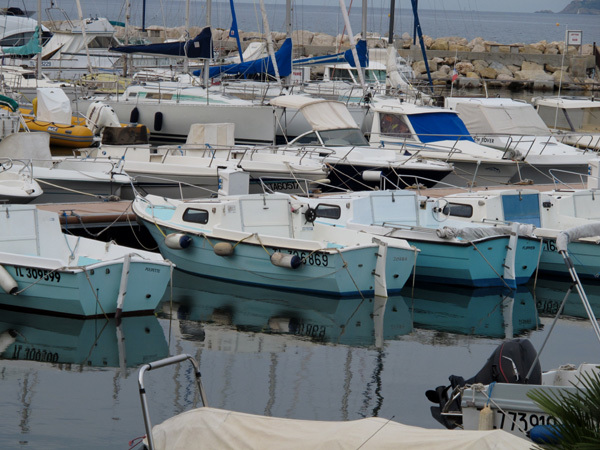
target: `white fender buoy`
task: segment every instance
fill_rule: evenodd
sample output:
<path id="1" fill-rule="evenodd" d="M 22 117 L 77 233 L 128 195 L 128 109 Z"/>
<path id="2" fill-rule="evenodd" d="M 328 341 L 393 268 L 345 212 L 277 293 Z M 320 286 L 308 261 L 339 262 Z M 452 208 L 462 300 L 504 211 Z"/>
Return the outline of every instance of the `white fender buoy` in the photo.
<path id="1" fill-rule="evenodd" d="M 362 177 L 364 181 L 377 182 L 381 180 L 382 175 L 381 171 L 366 170 L 362 172 Z"/>
<path id="2" fill-rule="evenodd" d="M 234 247 L 231 243 L 225 242 L 218 242 L 220 243 L 215 244 L 213 248 L 214 253 L 219 256 L 229 256 L 233 255 L 234 251 Z"/>
<path id="3" fill-rule="evenodd" d="M 480 411 L 478 430 L 493 430 L 494 414 L 492 410 L 488 404 Z"/>
<path id="4" fill-rule="evenodd" d="M 13 344 L 16 340 L 17 333 L 13 330 L 9 330 L 2 332 L 0 335 L 0 353 L 3 353 L 9 346 Z"/>
<path id="5" fill-rule="evenodd" d="M 0 285 L 7 294 L 15 295 L 18 290 L 18 285 L 16 281 L 4 267 L 0 265 Z"/>
<path id="6" fill-rule="evenodd" d="M 165 237 L 165 245 L 172 249 L 186 249 L 191 245 L 192 241 L 191 237 L 183 233 L 171 233 Z"/>
<path id="7" fill-rule="evenodd" d="M 285 254 L 280 252 L 274 252 L 270 258 L 272 264 L 280 267 L 296 269 L 301 266 L 302 262 L 301 258 L 296 255 L 289 254 Z"/>

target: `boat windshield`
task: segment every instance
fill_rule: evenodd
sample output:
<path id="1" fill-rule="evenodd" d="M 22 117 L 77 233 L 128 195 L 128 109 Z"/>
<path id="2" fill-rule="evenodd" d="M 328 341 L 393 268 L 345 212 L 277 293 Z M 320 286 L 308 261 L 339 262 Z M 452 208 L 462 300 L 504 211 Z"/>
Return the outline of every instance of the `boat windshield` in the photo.
<path id="1" fill-rule="evenodd" d="M 339 129 L 335 130 L 319 131 L 319 134 L 324 145 L 329 147 L 352 146 L 369 146 L 367 140 L 359 129 L 353 128 L 355 129 Z"/>
<path id="2" fill-rule="evenodd" d="M 538 113 L 549 127 L 563 130 L 579 132 L 600 132 L 600 107 L 588 108 L 559 108 L 557 113 L 557 108 L 552 106 L 540 105 L 538 108 Z"/>
<path id="3" fill-rule="evenodd" d="M 412 114 L 407 116 L 408 119 L 420 141 L 424 143 L 448 140 L 463 140 L 474 141 L 462 120 L 455 113 L 447 112 L 431 112 L 433 113 Z"/>

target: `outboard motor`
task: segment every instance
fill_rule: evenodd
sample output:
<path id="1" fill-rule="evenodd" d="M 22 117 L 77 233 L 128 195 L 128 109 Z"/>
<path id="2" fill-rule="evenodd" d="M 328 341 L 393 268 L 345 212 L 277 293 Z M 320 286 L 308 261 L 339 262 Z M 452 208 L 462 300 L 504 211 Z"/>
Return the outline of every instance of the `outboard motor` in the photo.
<path id="1" fill-rule="evenodd" d="M 86 113 L 86 126 L 92 131 L 94 135 L 100 135 L 102 131 L 105 127 L 121 127 L 121 124 L 117 115 L 112 107 L 99 101 L 97 101 L 90 104 Z"/>
<path id="2" fill-rule="evenodd" d="M 541 367 L 537 360 L 529 379 L 525 379 L 537 356 L 536 350 L 528 339 L 516 338 L 502 343 L 496 348 L 483 367 L 476 375 L 466 380 L 462 376 L 449 375 L 450 386 L 439 386 L 435 389 L 426 391 L 427 398 L 438 406 L 431 407 L 432 416 L 447 428 L 451 429 L 455 428 L 462 423 L 460 389 L 465 386 L 479 383 L 487 385 L 493 382 L 517 384 L 541 384 Z"/>

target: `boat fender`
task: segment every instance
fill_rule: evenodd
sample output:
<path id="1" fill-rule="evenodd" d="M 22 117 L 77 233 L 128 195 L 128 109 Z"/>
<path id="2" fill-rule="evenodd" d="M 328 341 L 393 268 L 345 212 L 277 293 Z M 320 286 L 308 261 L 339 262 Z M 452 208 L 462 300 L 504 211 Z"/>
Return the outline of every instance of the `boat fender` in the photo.
<path id="1" fill-rule="evenodd" d="M 494 414 L 488 403 L 480 412 L 479 417 L 479 421 L 478 430 L 492 430 L 494 421 Z"/>
<path id="2" fill-rule="evenodd" d="M 305 219 L 307 223 L 314 223 L 317 217 L 317 214 L 316 209 L 308 207 L 304 214 Z"/>
<path id="3" fill-rule="evenodd" d="M 130 114 L 130 122 L 133 123 L 138 123 L 139 121 L 139 111 L 137 107 L 134 107 Z"/>
<path id="4" fill-rule="evenodd" d="M 161 112 L 157 112 L 155 113 L 154 122 L 154 130 L 157 131 L 161 131 L 163 122 L 163 115 Z"/>
<path id="5" fill-rule="evenodd" d="M 4 267 L 0 265 L 0 285 L 7 294 L 15 295 L 18 290 L 18 285 L 14 278 L 10 274 Z"/>
<path id="6" fill-rule="evenodd" d="M 189 247 L 192 242 L 192 238 L 186 234 L 180 233 L 171 233 L 165 237 L 165 245 L 172 249 L 185 249 Z"/>
<path id="7" fill-rule="evenodd" d="M 17 331 L 12 329 L 10 329 L 0 334 L 0 353 L 2 353 L 11 345 L 15 343 L 17 335 L 18 335 Z"/>
<path id="8" fill-rule="evenodd" d="M 272 264 L 280 267 L 296 269 L 302 265 L 302 259 L 296 255 L 288 254 L 284 254 L 280 252 L 274 252 L 270 258 Z"/>
<path id="9" fill-rule="evenodd" d="M 219 256 L 229 256 L 233 255 L 234 251 L 234 247 L 231 243 L 225 242 L 221 242 L 216 244 L 215 244 L 213 248 L 214 253 Z"/>
<path id="10" fill-rule="evenodd" d="M 362 176 L 363 180 L 369 182 L 379 182 L 381 179 L 382 175 L 381 171 L 380 171 L 367 170 L 363 171 Z"/>

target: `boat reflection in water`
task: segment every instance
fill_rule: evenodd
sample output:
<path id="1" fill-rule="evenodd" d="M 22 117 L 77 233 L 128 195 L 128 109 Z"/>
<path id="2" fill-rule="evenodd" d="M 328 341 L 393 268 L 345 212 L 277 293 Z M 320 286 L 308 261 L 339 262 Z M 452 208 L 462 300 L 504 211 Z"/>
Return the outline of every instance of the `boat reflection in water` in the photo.
<path id="1" fill-rule="evenodd" d="M 405 287 L 402 293 L 413 314 L 414 327 L 465 335 L 472 335 L 495 338 L 510 338 L 521 335 L 530 330 L 536 329 L 539 325 L 536 307 L 532 294 L 527 287 L 520 287 L 516 291 L 499 288 L 468 288 L 452 287 L 451 291 L 446 285 L 429 284 L 425 287 Z"/>
<path id="2" fill-rule="evenodd" d="M 340 298 L 279 291 L 265 288 L 237 285 L 176 272 L 174 285 L 183 287 L 175 288 L 173 293 L 175 302 L 173 314 L 179 319 L 180 329 L 185 338 L 205 339 L 206 326 L 200 326 L 199 322 L 229 326 L 238 331 L 258 333 L 292 335 L 308 342 L 341 344 L 358 347 L 365 346 L 381 347 L 384 341 L 408 334 L 412 331 L 412 321 L 406 304 L 401 296 L 385 298 L 371 296 L 365 297 Z M 171 306 L 168 302 L 163 304 L 163 312 L 169 313 Z"/>
<path id="3" fill-rule="evenodd" d="M 168 347 L 163 330 L 155 316 L 124 317 L 118 327 L 114 319 L 90 319 L 84 320 L 2 310 L 0 318 L 0 357 L 5 360 L 20 360 L 44 363 L 74 365 L 85 367 L 115 367 L 124 371 L 168 355 Z"/>
<path id="4" fill-rule="evenodd" d="M 557 280 L 544 277 L 530 283 L 532 292 L 533 292 L 539 314 L 543 316 L 555 316 L 571 285 L 569 281 L 562 279 Z M 574 286 L 565 303 L 561 316 L 568 316 L 574 318 L 589 319 L 581 300 Z M 582 282 L 583 287 L 593 312 L 596 318 L 600 318 L 600 285 L 591 283 L 587 280 Z"/>

